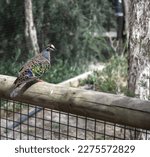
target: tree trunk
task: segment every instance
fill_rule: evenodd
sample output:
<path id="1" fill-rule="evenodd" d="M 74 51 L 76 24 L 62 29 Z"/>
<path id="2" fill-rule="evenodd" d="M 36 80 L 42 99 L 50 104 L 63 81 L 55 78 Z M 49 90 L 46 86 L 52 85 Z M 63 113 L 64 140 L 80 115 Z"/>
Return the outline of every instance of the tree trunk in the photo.
<path id="1" fill-rule="evenodd" d="M 149 75 L 150 77 L 149 71 L 150 61 L 149 63 L 149 58 L 150 52 L 149 54 L 150 46 L 150 1 L 148 0 L 142 0 L 140 1 L 136 0 L 134 1 L 130 0 L 128 1 L 129 11 L 129 16 L 128 14 L 129 20 L 129 27 L 128 31 L 129 35 L 129 41 L 128 46 L 129 58 L 128 62 L 129 62 L 129 71 L 128 87 L 129 91 L 142 99 L 148 99 L 149 95 Z"/>
<path id="2" fill-rule="evenodd" d="M 37 34 L 33 19 L 32 6 L 32 0 L 25 0 L 25 34 L 27 47 L 29 51 L 33 51 L 35 55 L 36 54 L 39 52 L 39 48 L 37 40 Z"/>
<path id="3" fill-rule="evenodd" d="M 134 0 L 128 0 L 127 5 L 128 7 L 129 5 L 128 13 L 127 18 L 128 16 L 128 30 L 127 34 L 128 40 L 127 39 L 128 45 L 128 53 L 129 51 L 128 60 L 129 67 L 128 76 L 128 85 L 129 93 L 140 98 L 140 99 L 144 99 L 148 100 L 149 99 L 150 81 L 150 68 L 149 70 L 150 64 L 150 52 L 149 54 L 150 46 L 150 1 L 148 0 L 138 0 L 132 1 Z M 138 139 L 145 139 L 144 135 L 138 133 L 137 138 Z"/>

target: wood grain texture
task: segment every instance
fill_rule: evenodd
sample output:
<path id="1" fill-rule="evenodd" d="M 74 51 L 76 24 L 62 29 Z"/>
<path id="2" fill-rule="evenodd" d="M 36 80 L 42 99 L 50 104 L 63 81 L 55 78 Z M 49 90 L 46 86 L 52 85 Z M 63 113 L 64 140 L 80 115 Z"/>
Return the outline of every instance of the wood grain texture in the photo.
<path id="1" fill-rule="evenodd" d="M 150 129 L 150 102 L 134 98 L 105 93 L 92 91 L 68 87 L 61 85 L 57 85 L 51 84 L 44 82 L 38 82 L 33 85 L 25 91 L 23 95 L 15 98 L 14 100 L 39 106 L 57 110 L 71 113 L 79 115 L 98 119 L 121 124 L 137 127 L 145 129 Z M 6 75 L 0 75 L 0 98 L 10 99 L 9 94 L 9 89 L 11 88 L 12 84 L 16 77 L 4 76 Z"/>

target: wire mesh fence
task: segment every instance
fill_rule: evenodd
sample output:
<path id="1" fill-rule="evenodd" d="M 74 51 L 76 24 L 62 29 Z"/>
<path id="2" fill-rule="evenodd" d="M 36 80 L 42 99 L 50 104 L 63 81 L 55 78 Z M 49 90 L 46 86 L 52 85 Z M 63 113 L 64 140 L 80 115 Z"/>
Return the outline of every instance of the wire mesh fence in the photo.
<path id="1" fill-rule="evenodd" d="M 149 139 L 150 134 L 150 130 L 143 130 L 139 128 L 135 128 L 128 126 L 112 123 L 100 120 L 82 116 L 72 114 L 54 110 L 45 108 L 38 107 L 30 104 L 26 104 L 9 100 L 0 99 L 0 140 L 11 140 L 18 139 L 23 140 L 42 139 L 47 140 L 51 139 L 55 140 L 60 139 L 69 139 L 73 140 L 82 139 L 92 140 L 92 139 L 96 140 L 100 140 L 129 139 Z"/>

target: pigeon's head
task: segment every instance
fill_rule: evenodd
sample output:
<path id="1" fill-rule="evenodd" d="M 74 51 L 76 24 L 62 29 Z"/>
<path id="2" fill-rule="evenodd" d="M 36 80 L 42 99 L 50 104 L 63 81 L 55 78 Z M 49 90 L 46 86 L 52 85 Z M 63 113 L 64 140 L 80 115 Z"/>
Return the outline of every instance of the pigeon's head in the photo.
<path id="1" fill-rule="evenodd" d="M 46 49 L 48 51 L 55 51 L 56 49 L 54 45 L 53 44 L 49 44 Z"/>
<path id="2" fill-rule="evenodd" d="M 51 52 L 52 52 L 56 50 L 55 46 L 53 44 L 49 44 L 46 49 L 45 48 L 42 52 L 42 56 L 49 60 L 50 60 L 50 56 Z"/>

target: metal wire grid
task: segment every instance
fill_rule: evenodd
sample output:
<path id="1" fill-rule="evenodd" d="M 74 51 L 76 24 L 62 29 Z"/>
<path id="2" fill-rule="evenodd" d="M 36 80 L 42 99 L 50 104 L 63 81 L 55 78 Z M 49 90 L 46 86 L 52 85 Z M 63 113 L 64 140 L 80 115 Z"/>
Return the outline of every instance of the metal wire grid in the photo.
<path id="1" fill-rule="evenodd" d="M 8 100 L 0 99 L 0 139 L 3 140 L 8 139 L 6 140 L 22 139 L 20 140 L 42 139 L 46 140 L 53 139 L 53 140 L 60 139 L 89 139 L 103 140 L 108 139 L 108 140 L 113 139 L 138 139 L 144 136 L 144 139 L 148 139 L 150 135 L 150 131 L 137 128 L 133 128 L 128 126 L 121 125 L 99 120 L 86 117 L 58 111 L 45 108 L 41 108 L 32 105 Z M 36 114 L 28 115 L 36 109 L 41 109 Z M 22 118 L 26 118 L 26 121 L 20 123 Z M 16 127 L 12 127 L 13 124 Z"/>

